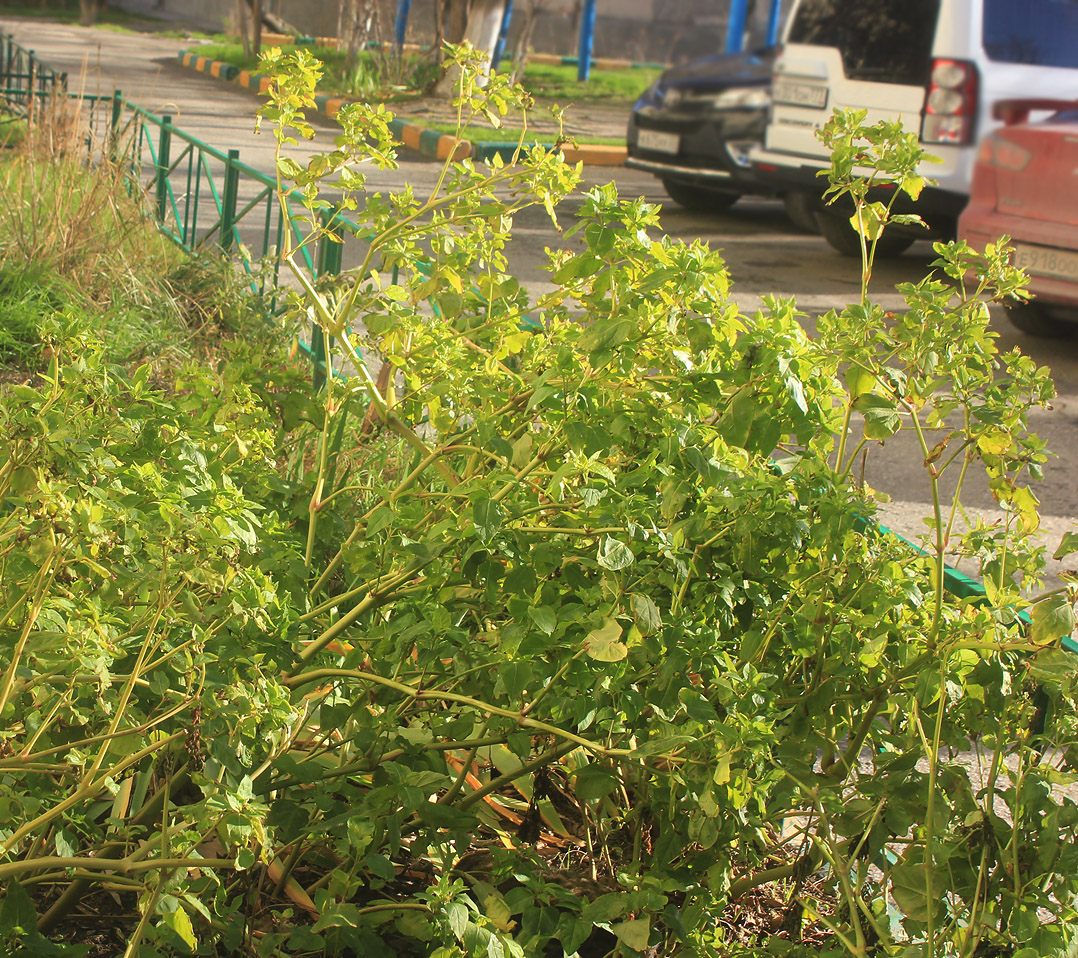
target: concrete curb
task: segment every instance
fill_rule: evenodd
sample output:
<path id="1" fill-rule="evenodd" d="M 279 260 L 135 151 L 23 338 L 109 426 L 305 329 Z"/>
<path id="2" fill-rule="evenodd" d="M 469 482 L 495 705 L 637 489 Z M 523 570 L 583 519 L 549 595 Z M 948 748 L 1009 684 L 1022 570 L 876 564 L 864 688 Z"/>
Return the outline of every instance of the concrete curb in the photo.
<path id="1" fill-rule="evenodd" d="M 336 48 L 338 40 L 334 37 L 295 36 L 263 32 L 262 41 L 264 46 L 283 46 L 295 43 L 307 43 Z M 670 64 L 656 62 L 638 61 L 608 57 L 596 57 L 591 60 L 592 68 L 603 69 L 632 69 L 665 70 Z M 526 53 L 526 62 L 566 66 L 578 66 L 579 60 L 578 56 L 540 53 Z M 402 48 L 406 52 L 425 52 L 428 48 L 412 43 L 405 43 Z M 504 56 L 502 61 L 510 59 Z M 383 47 L 391 45 L 382 43 Z"/>
<path id="2" fill-rule="evenodd" d="M 457 160 L 467 158 L 486 163 L 497 154 L 507 162 L 517 148 L 517 143 L 497 142 L 474 142 L 456 139 L 456 137 L 396 118 L 390 124 L 390 130 L 404 147 L 432 160 L 443 161 L 450 158 Z M 192 51 L 184 50 L 177 54 L 181 65 L 215 78 L 231 82 L 258 94 L 268 89 L 270 78 L 263 74 L 240 69 L 232 65 L 201 56 Z M 563 151 L 566 161 L 571 163 L 582 162 L 586 165 L 623 166 L 627 154 L 625 146 L 584 145 L 579 147 L 565 147 Z M 317 94 L 315 100 L 318 112 L 331 119 L 350 101 L 344 98 Z"/>

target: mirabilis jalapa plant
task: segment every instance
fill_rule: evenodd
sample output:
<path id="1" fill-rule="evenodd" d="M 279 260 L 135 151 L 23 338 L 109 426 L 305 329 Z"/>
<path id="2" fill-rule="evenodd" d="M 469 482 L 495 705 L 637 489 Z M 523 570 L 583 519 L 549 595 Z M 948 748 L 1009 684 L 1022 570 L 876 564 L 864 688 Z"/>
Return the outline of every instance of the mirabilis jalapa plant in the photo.
<path id="1" fill-rule="evenodd" d="M 513 164 L 448 161 L 429 195 L 366 193 L 362 165 L 395 163 L 384 107 L 345 106 L 334 149 L 303 164 L 282 155 L 313 99 L 318 64 L 303 53 L 266 59 L 273 82 L 262 116 L 275 125 L 281 188 L 305 195 L 307 244 L 352 228 L 361 260 L 336 282 L 313 281 L 284 249 L 301 289 L 294 309 L 317 322 L 339 370 L 304 409 L 302 426 L 273 433 L 240 388 L 220 408 L 205 381 L 188 403 L 201 417 L 184 454 L 199 484 L 176 510 L 200 508 L 199 538 L 228 544 L 225 581 L 157 596 L 114 640 L 127 655 L 120 711 L 77 699 L 89 728 L 125 737 L 122 757 L 99 746 L 77 769 L 41 775 L 36 733 L 14 718 L 31 698 L 40 714 L 63 707 L 66 677 L 33 667 L 34 622 L 84 598 L 54 571 L 70 560 L 59 546 L 26 553 L 16 585 L 36 602 L 37 619 L 17 615 L 0 712 L 15 723 L 0 769 L 22 791 L 0 872 L 10 883 L 0 935 L 34 914 L 22 887 L 44 874 L 65 889 L 49 913 L 106 875 L 138 887 L 140 917 L 129 953 L 487 955 L 1061 955 L 1070 949 L 1078 880 L 1078 808 L 1053 788 L 1073 774 L 1075 665 L 1057 642 L 1073 625 L 1070 590 L 1027 600 L 1043 569 L 1031 490 L 1047 453 L 1025 427 L 1028 409 L 1052 398 L 1049 377 L 1025 357 L 997 352 L 982 299 L 1021 291 L 1005 250 L 939 243 L 933 275 L 901 289 L 908 308 L 889 315 L 865 293 L 859 303 L 821 318 L 817 337 L 806 336 L 792 301 L 772 299 L 752 318 L 739 313 L 719 254 L 660 236 L 656 207 L 600 186 L 582 195 L 565 247 L 550 254 L 551 288 L 533 301 L 504 258 L 515 215 L 532 205 L 555 211 L 580 178 L 557 152 L 522 144 Z M 852 467 L 869 447 L 907 430 L 917 438 L 934 503 L 924 550 L 910 548 L 867 521 L 873 505 Z M 892 217 L 863 194 L 854 174 L 867 163 L 910 194 L 919 190 L 916 138 L 848 112 L 829 124 L 837 191 L 848 190 L 867 243 Z M 460 123 L 525 107 L 525 95 L 495 75 L 480 89 L 471 53 L 461 51 Z M 971 470 L 985 469 L 1006 521 L 958 533 L 961 487 Z M 980 562 L 988 601 L 963 600 L 943 589 L 945 555 Z M 747 937 L 737 923 L 766 886 L 774 923 Z M 259 449 L 240 451 L 236 409 L 258 426 Z M 141 778 L 122 806 L 101 797 L 122 792 L 136 764 Z M 203 595 L 213 627 L 191 635 Z M 199 460 L 219 425 L 226 444 Z M 101 536 L 95 564 L 120 546 Z M 4 497 L 27 477 L 6 471 Z"/>

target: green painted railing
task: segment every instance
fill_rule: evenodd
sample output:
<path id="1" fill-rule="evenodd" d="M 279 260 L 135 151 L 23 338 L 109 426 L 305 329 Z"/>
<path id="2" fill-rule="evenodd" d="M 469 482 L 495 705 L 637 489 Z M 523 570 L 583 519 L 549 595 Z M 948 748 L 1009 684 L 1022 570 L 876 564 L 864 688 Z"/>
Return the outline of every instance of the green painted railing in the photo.
<path id="1" fill-rule="evenodd" d="M 246 274 L 252 291 L 263 296 L 277 287 L 282 262 L 281 251 L 288 233 L 300 260 L 313 278 L 340 273 L 342 245 L 322 238 L 316 246 L 305 245 L 298 224 L 307 211 L 291 195 L 279 200 L 276 179 L 242 162 L 238 150 L 221 151 L 175 125 L 171 114 L 150 112 L 128 100 L 117 90 L 109 97 L 81 97 L 88 156 L 91 162 L 109 161 L 123 164 L 133 193 L 143 196 L 160 229 L 177 244 L 192 253 L 214 249 L 234 258 Z M 313 361 L 315 382 L 321 382 L 331 372 L 320 327 L 313 326 L 309 343 L 300 344 Z M 332 224 L 336 233 L 357 231 L 355 225 L 336 213 L 322 222 Z M 266 301 L 271 310 L 278 306 L 271 294 Z"/>
<path id="2" fill-rule="evenodd" d="M 0 33 L 0 100 L 8 110 L 23 115 L 32 114 L 40 99 L 66 90 L 67 75 L 55 70 L 36 57 L 33 51 L 27 49 L 16 43 L 12 35 Z"/>

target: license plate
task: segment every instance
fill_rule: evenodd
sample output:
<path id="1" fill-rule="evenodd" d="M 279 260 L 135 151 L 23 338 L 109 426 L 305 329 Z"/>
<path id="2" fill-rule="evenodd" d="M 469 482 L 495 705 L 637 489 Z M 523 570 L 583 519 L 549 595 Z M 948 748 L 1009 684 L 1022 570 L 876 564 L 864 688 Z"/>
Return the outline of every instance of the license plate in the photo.
<path id="1" fill-rule="evenodd" d="M 816 108 L 825 108 L 828 98 L 828 88 L 817 84 L 798 82 L 782 79 L 776 79 L 772 86 L 772 98 L 774 102 L 798 106 Z"/>
<path id="2" fill-rule="evenodd" d="M 680 137 L 675 134 L 670 134 L 651 130 L 639 129 L 638 134 L 637 144 L 640 149 L 671 154 L 676 154 L 680 147 Z"/>
<path id="3" fill-rule="evenodd" d="M 1015 243 L 1014 265 L 1024 268 L 1031 274 L 1078 280 L 1078 252 L 1038 246 Z"/>

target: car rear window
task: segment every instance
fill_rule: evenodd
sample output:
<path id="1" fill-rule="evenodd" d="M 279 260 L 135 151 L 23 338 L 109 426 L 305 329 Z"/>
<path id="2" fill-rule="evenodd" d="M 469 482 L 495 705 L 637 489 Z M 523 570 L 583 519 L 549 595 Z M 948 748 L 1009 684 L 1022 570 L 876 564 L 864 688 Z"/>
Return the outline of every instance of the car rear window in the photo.
<path id="1" fill-rule="evenodd" d="M 926 85 L 930 76 L 933 39 L 941 0 L 832 0 L 804 0 L 795 11 L 788 38 L 789 42 L 835 47 L 841 52 L 845 75 L 850 79 L 910 85 Z"/>
<path id="2" fill-rule="evenodd" d="M 983 43 L 988 57 L 996 61 L 1078 69 L 1078 4 L 1071 0 L 985 0 L 984 9 Z"/>

